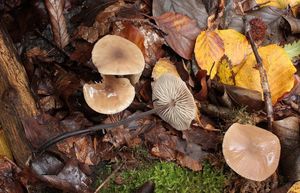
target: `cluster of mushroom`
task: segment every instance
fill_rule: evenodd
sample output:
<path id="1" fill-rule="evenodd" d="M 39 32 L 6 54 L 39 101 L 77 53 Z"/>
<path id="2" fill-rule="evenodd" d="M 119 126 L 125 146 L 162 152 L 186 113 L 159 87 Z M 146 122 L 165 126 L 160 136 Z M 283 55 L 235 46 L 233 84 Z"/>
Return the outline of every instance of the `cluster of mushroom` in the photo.
<path id="1" fill-rule="evenodd" d="M 122 111 L 128 107 L 133 101 L 135 94 L 134 84 L 137 83 L 141 75 L 145 65 L 144 57 L 140 49 L 135 44 L 128 40 L 119 36 L 113 35 L 106 35 L 96 43 L 92 51 L 92 60 L 94 64 L 103 78 L 101 83 L 89 84 L 85 84 L 83 87 L 83 92 L 85 100 L 90 107 L 97 112 L 104 114 L 114 114 Z"/>
<path id="2" fill-rule="evenodd" d="M 90 107 L 97 112 L 104 114 L 114 114 L 122 111 L 128 107 L 133 101 L 135 94 L 134 84 L 138 82 L 144 68 L 145 64 L 143 55 L 141 51 L 135 44 L 124 38 L 114 35 L 106 35 L 96 43 L 92 51 L 92 60 L 94 64 L 103 78 L 102 83 L 86 84 L 83 87 L 83 92 L 85 100 Z M 193 96 L 190 92 L 185 83 L 179 77 L 166 73 L 156 80 L 153 84 L 153 97 L 155 113 L 159 115 L 162 119 L 178 130 L 185 130 L 190 128 L 190 124 L 196 115 L 196 107 Z M 121 78 L 115 76 L 122 76 Z"/>

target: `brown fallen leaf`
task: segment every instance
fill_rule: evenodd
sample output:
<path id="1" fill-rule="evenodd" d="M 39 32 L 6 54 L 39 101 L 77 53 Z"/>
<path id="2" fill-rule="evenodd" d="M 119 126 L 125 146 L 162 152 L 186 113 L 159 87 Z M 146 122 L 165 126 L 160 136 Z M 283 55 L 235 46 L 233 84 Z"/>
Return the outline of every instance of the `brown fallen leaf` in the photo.
<path id="1" fill-rule="evenodd" d="M 99 37 L 99 36 L 97 28 L 93 27 L 82 26 L 78 26 L 77 31 L 76 31 L 74 36 L 77 38 L 81 38 L 89 42 L 89 43 L 93 43 L 97 41 Z"/>
<path id="2" fill-rule="evenodd" d="M 160 28 L 163 31 L 168 34 L 165 38 L 170 47 L 177 53 L 182 57 L 186 59 L 191 59 L 196 39 L 200 31 L 200 29 L 197 24 L 196 21 L 184 15 L 172 12 L 168 12 L 160 16 L 154 18 L 157 24 Z"/>
<path id="3" fill-rule="evenodd" d="M 69 35 L 67 29 L 67 27 L 64 15 L 63 14 L 65 2 L 64 0 L 45 0 L 45 4 L 50 18 L 51 24 L 54 40 L 58 47 L 63 49 L 69 42 Z"/>
<path id="4" fill-rule="evenodd" d="M 138 46 L 142 52 L 145 58 L 145 56 L 146 56 L 144 43 L 145 39 L 143 35 L 139 30 L 139 29 L 132 24 L 127 22 L 122 22 L 122 23 L 117 26 L 119 26 L 121 27 L 121 31 L 119 27 L 117 32 L 116 30 L 114 33 L 114 34 L 125 38 L 129 40 Z"/>
<path id="5" fill-rule="evenodd" d="M 0 158 L 0 192 L 7 193 L 24 193 L 23 188 L 17 177 L 20 172 L 20 168 L 19 168 L 12 162 L 5 158 L 1 157 Z"/>

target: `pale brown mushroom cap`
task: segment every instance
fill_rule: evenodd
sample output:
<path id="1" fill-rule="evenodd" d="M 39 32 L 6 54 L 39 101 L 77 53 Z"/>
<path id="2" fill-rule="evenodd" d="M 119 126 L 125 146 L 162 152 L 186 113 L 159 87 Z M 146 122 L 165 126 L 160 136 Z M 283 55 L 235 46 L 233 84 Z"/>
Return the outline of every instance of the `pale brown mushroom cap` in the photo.
<path id="1" fill-rule="evenodd" d="M 144 58 L 142 53 L 140 49 L 135 44 L 128 40 L 122 37 L 115 35 L 106 35 L 97 42 L 94 46 L 92 53 L 92 60 L 94 64 L 97 68 L 99 72 L 104 75 L 127 75 L 138 74 L 142 72 L 144 68 L 145 64 Z"/>
<path id="2" fill-rule="evenodd" d="M 83 87 L 83 92 L 85 100 L 89 106 L 91 108 L 97 112 L 104 114 L 114 114 L 122 111 L 128 107 L 133 101 L 135 95 L 135 91 L 133 86 L 131 85 L 129 80 L 125 78 L 116 78 L 112 76 L 105 76 L 102 83 L 90 84 L 85 84 Z"/>
<path id="3" fill-rule="evenodd" d="M 156 112 L 162 119 L 168 123 L 173 127 L 178 130 L 184 130 L 189 129 L 192 121 L 196 115 L 196 106 L 192 95 L 186 85 L 185 82 L 171 74 L 167 73 L 162 75 L 154 82 L 152 92 L 152 96 L 154 108 L 162 107 L 171 104 L 163 110 Z"/>
<path id="4" fill-rule="evenodd" d="M 278 166 L 280 156 L 280 152 L 281 148 L 279 140 L 276 135 L 268 131 L 252 125 L 243 125 L 238 123 L 234 123 L 226 132 L 223 140 L 223 153 L 226 163 L 237 173 L 243 177 L 252 180 L 258 181 L 262 181 L 266 179 L 272 175 L 276 170 Z"/>

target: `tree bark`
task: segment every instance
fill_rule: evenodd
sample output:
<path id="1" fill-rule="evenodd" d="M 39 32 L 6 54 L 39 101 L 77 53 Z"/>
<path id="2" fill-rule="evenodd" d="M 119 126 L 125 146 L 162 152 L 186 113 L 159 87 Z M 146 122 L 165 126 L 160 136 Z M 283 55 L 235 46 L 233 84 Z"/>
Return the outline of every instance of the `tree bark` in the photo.
<path id="1" fill-rule="evenodd" d="M 16 50 L 14 47 L 13 43 L 5 29 L 0 21 L 0 122 L 7 138 L 14 157 L 16 162 L 20 167 L 24 166 L 28 158 L 31 154 L 31 151 L 29 143 L 25 136 L 24 129 L 22 124 L 22 120 L 29 117 L 35 117 L 38 112 L 35 101 L 30 90 L 28 82 L 28 78 L 25 70 L 23 66 L 20 62 L 18 58 Z"/>

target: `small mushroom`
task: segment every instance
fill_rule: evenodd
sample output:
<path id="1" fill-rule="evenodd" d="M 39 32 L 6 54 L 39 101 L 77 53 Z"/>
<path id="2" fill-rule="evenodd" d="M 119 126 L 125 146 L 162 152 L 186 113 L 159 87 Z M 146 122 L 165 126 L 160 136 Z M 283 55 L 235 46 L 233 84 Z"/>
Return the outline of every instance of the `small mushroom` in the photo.
<path id="1" fill-rule="evenodd" d="M 278 166 L 280 156 L 280 152 L 281 148 L 279 140 L 276 135 L 268 131 L 252 125 L 243 125 L 238 123 L 234 123 L 226 132 L 223 141 L 223 154 L 225 158 L 226 163 L 237 173 L 243 177 L 251 180 L 258 181 L 262 181 L 266 179 L 272 175 L 276 170 Z"/>
<path id="2" fill-rule="evenodd" d="M 141 75 L 145 65 L 143 54 L 139 48 L 135 44 L 128 40 L 122 37 L 115 35 L 106 35 L 97 42 L 94 47 L 92 51 L 92 60 L 97 69 L 100 74 L 105 75 L 118 75 L 122 76 L 129 75 L 130 82 L 134 85 L 138 81 Z"/>
<path id="3" fill-rule="evenodd" d="M 156 112 L 162 119 L 168 123 L 173 127 L 178 130 L 185 130 L 189 129 L 191 122 L 195 118 L 196 114 L 196 107 L 193 96 L 187 87 L 184 81 L 177 77 L 171 74 L 167 73 L 162 75 L 154 82 L 153 87 L 153 91 L 152 95 L 153 103 L 155 109 L 161 109 Z M 160 108 L 165 106 L 167 108 Z"/>
<path id="4" fill-rule="evenodd" d="M 85 84 L 83 87 L 83 92 L 85 100 L 90 107 L 97 112 L 104 114 L 114 114 L 122 111 L 128 107 L 132 102 L 134 98 L 135 94 L 134 87 L 130 83 L 128 79 L 124 78 L 117 78 L 113 76 L 103 76 L 103 83 L 89 84 Z"/>

